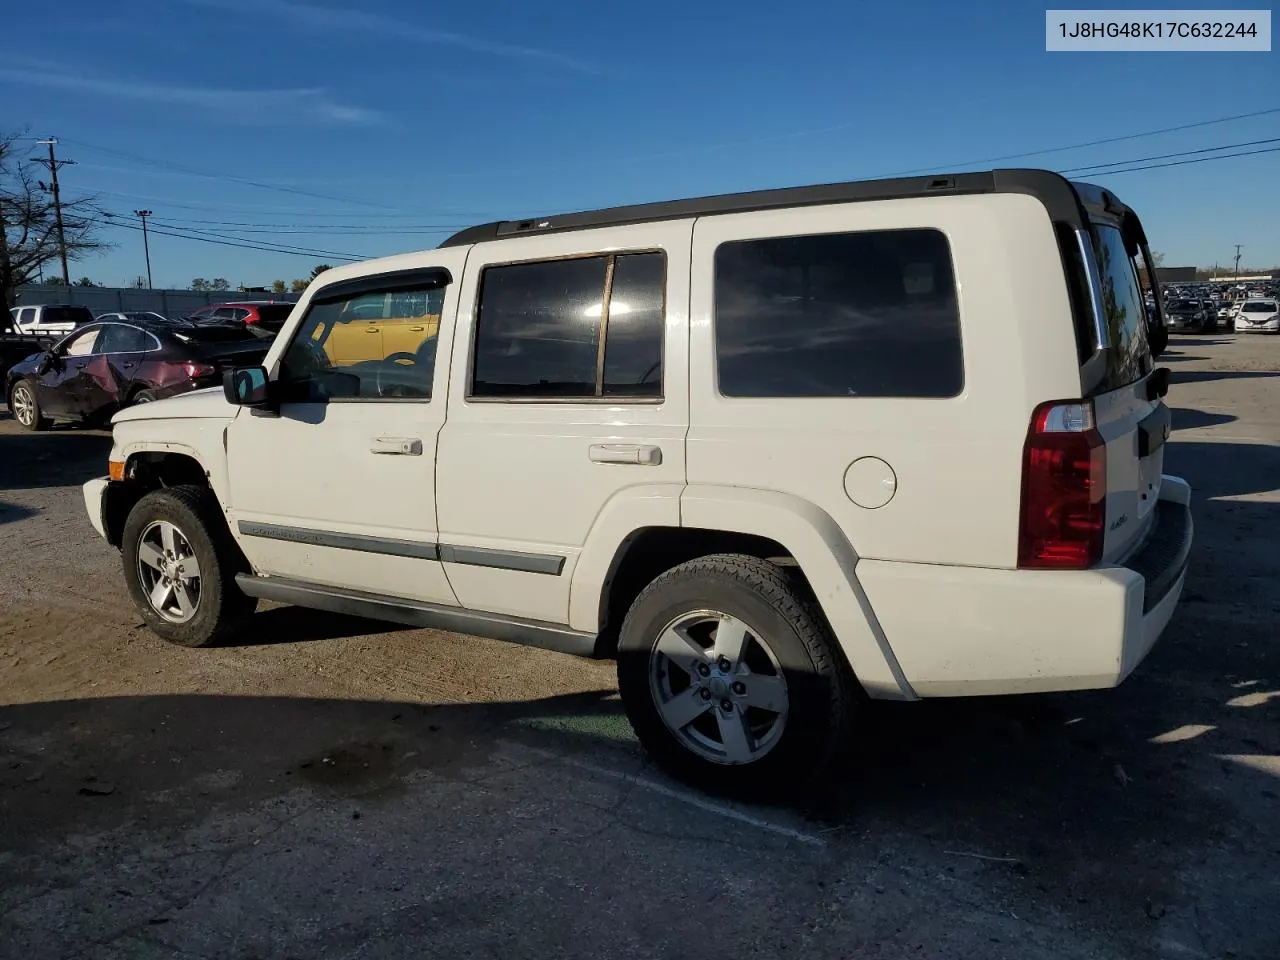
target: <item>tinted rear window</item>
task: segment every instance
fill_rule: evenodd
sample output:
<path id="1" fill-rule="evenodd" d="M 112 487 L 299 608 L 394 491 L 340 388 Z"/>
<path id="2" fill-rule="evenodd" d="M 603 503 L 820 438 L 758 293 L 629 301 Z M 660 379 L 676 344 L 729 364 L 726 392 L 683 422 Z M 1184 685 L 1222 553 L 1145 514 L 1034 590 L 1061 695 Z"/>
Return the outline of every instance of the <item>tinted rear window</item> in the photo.
<path id="1" fill-rule="evenodd" d="M 728 397 L 953 397 L 962 391 L 964 379 L 960 322 L 950 249 L 945 234 L 932 228 L 785 237 L 727 242 L 715 254 L 715 334 L 719 390 Z"/>
<path id="2" fill-rule="evenodd" d="M 1276 302 L 1262 301 L 1249 301 L 1244 304 L 1243 311 L 1252 313 L 1275 312 L 1277 307 Z"/>
<path id="3" fill-rule="evenodd" d="M 261 320 L 268 323 L 272 323 L 283 324 L 293 309 L 293 305 L 263 305 L 256 308 Z"/>
<path id="4" fill-rule="evenodd" d="M 93 322 L 94 318 L 91 311 L 86 308 L 69 306 L 65 307 L 46 307 L 43 312 L 43 323 L 62 324 L 71 323 L 77 325 Z"/>

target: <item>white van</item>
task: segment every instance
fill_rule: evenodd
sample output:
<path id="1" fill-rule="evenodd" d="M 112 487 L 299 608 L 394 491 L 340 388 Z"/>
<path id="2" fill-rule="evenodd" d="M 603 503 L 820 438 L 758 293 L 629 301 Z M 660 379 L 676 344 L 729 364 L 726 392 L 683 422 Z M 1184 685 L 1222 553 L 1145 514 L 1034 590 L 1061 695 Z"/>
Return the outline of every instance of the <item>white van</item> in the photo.
<path id="1" fill-rule="evenodd" d="M 325 271 L 292 312 L 261 367 L 235 371 L 221 389 L 135 407 L 116 415 L 109 476 L 84 486 L 90 521 L 123 555 L 125 580 L 142 616 L 161 637 L 195 647 L 233 635 L 260 598 L 498 637 L 590 656 L 616 656 L 623 704 L 644 746 L 679 775 L 732 788 L 788 785 L 822 767 L 857 723 L 859 697 L 906 699 L 1114 687 L 1134 669 L 1167 626 L 1182 588 L 1192 537 L 1188 484 L 1161 469 L 1170 429 L 1161 309 L 1148 321 L 1134 260 L 1152 261 L 1138 216 L 1109 191 L 1043 171 L 1005 170 L 747 193 L 475 226 L 430 250 Z"/>

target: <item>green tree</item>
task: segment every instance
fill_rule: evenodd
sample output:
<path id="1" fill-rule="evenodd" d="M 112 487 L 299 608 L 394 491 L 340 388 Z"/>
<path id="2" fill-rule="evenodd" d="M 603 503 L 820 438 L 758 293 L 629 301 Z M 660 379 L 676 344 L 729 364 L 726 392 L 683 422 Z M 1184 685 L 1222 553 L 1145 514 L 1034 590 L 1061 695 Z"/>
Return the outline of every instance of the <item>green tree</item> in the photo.
<path id="1" fill-rule="evenodd" d="M 272 282 L 271 288 L 272 292 L 278 294 L 285 293 L 287 290 L 287 283 L 282 279 L 277 279 Z"/>
<path id="2" fill-rule="evenodd" d="M 203 278 L 194 278 L 190 284 L 190 289 L 193 291 L 198 291 L 202 292 L 209 289 L 208 281 Z"/>
<path id="3" fill-rule="evenodd" d="M 83 276 L 74 282 L 74 286 L 87 288 L 90 287 L 95 287 L 96 285 L 88 276 Z"/>
<path id="4" fill-rule="evenodd" d="M 64 285 L 62 278 L 58 276 L 54 275 L 44 279 L 43 284 L 49 286 L 56 286 L 60 287 Z"/>
<path id="5" fill-rule="evenodd" d="M 320 264 L 313 268 L 310 275 L 310 279 L 314 280 L 323 272 L 332 268 L 327 264 Z"/>
<path id="6" fill-rule="evenodd" d="M 290 290 L 293 293 L 301 293 L 305 291 L 309 283 L 309 281 L 305 279 L 295 279 L 291 281 Z"/>
<path id="7" fill-rule="evenodd" d="M 209 282 L 208 289 L 212 291 L 226 291 L 230 289 L 230 283 L 224 278 L 216 278 Z"/>

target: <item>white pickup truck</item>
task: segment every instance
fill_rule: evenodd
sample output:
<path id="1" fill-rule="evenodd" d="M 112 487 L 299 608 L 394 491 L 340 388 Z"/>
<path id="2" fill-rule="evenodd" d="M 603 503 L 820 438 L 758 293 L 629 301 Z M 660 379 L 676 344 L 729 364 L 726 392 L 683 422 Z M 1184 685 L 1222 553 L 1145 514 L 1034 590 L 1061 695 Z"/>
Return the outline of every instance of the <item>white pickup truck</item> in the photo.
<path id="1" fill-rule="evenodd" d="M 431 250 L 325 271 L 296 306 L 261 365 L 229 373 L 224 385 L 118 413 L 108 475 L 84 485 L 90 521 L 122 554 L 126 583 L 143 618 L 162 638 L 197 647 L 234 634 L 261 598 L 616 658 L 622 702 L 643 745 L 678 775 L 728 788 L 792 788 L 837 755 L 865 697 L 905 699 L 1113 687 L 1133 671 L 1171 620 L 1193 543 L 1188 484 L 1162 470 L 1170 424 L 1160 304 L 1147 318 L 1134 259 L 1151 260 L 1139 218 L 1110 192 L 1043 171 L 1003 170 L 751 193 L 474 226 Z"/>

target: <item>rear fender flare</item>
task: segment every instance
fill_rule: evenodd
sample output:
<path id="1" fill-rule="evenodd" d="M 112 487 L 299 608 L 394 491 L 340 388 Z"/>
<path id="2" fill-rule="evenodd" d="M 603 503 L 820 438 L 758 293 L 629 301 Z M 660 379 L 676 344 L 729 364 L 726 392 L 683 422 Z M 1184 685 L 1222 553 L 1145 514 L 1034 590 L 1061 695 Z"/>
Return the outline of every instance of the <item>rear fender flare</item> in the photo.
<path id="1" fill-rule="evenodd" d="M 686 487 L 680 501 L 681 522 L 685 526 L 750 534 L 774 540 L 787 548 L 808 581 L 852 670 L 868 694 L 879 699 L 916 700 L 916 696 L 900 667 L 856 575 L 858 556 L 844 533 L 831 516 L 807 500 L 778 492 L 725 486 L 693 485 Z"/>

